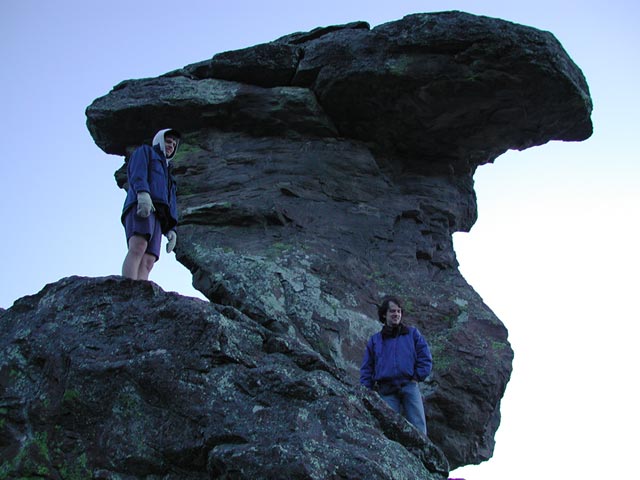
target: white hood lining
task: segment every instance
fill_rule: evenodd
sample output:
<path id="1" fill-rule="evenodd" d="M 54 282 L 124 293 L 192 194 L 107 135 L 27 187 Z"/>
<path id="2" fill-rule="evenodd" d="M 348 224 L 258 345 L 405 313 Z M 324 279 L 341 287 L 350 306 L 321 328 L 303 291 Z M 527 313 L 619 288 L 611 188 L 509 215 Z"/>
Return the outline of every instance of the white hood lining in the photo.
<path id="1" fill-rule="evenodd" d="M 170 157 L 166 154 L 165 138 L 165 134 L 171 131 L 175 131 L 174 129 L 168 128 L 167 129 L 163 129 L 157 132 L 153 139 L 152 146 L 154 147 L 157 145 L 159 145 L 167 160 L 169 160 L 174 157 L 178 149 L 180 141 L 178 138 L 174 151 Z"/>

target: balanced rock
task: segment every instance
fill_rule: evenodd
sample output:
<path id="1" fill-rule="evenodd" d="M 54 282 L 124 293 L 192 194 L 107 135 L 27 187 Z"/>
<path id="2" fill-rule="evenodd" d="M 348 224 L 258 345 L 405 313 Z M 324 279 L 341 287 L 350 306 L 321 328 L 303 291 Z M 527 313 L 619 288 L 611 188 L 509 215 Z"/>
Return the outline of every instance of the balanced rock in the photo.
<path id="1" fill-rule="evenodd" d="M 590 93 L 583 75 L 551 33 L 499 20 L 456 12 L 412 15 L 371 29 L 364 21 L 289 35 L 263 45 L 225 53 L 154 79 L 126 81 L 87 108 L 88 126 L 99 146 L 109 153 L 124 153 L 167 124 L 184 132 L 184 146 L 175 162 L 181 212 L 177 258 L 192 271 L 194 285 L 214 303 L 233 306 L 265 328 L 292 336 L 347 373 L 357 387 L 358 368 L 367 337 L 379 328 L 374 307 L 383 295 L 394 294 L 406 299 L 406 317 L 425 333 L 434 351 L 435 371 L 424 389 L 431 438 L 442 448 L 453 467 L 490 458 L 500 417 L 499 405 L 511 372 L 512 353 L 504 326 L 460 275 L 452 243 L 453 232 L 470 230 L 477 216 L 473 177 L 475 169 L 509 149 L 522 149 L 554 140 L 584 140 L 592 134 Z"/>
<path id="2" fill-rule="evenodd" d="M 152 288 L 112 279 L 96 283 L 99 318 L 116 305 L 121 315 L 143 319 L 121 331 L 133 343 L 124 359 L 118 349 L 103 352 L 106 361 L 134 362 L 120 381 L 94 380 L 91 387 L 109 400 L 99 414 L 64 433 L 88 451 L 106 452 L 98 425 L 129 400 L 145 419 L 120 431 L 121 453 L 99 461 L 87 452 L 87 462 L 131 475 L 148 475 L 183 469 L 196 460 L 197 471 L 224 478 L 446 478 L 446 458 L 451 468 L 490 459 L 500 418 L 500 402 L 511 373 L 512 352 L 504 326 L 460 274 L 451 235 L 471 228 L 477 216 L 473 177 L 476 168 L 510 149 L 523 149 L 555 140 L 579 141 L 591 136 L 591 98 L 583 75 L 551 33 L 499 20 L 456 12 L 412 15 L 371 29 L 363 22 L 292 34 L 263 45 L 225 53 L 156 78 L 125 81 L 87 108 L 87 125 L 96 143 L 107 153 L 123 155 L 167 125 L 183 131 L 183 144 L 174 162 L 179 192 L 178 260 L 192 271 L 194 286 L 210 299 L 210 305 L 169 295 L 172 309 L 148 301 L 143 307 L 117 290 Z M 380 328 L 375 305 L 388 293 L 404 298 L 405 319 L 422 330 L 434 354 L 434 372 L 422 387 L 431 441 L 419 442 L 410 426 L 358 385 L 358 370 L 367 338 Z M 182 417 L 196 437 L 173 435 L 149 442 L 144 460 L 126 461 L 135 441 L 178 423 Z M 11 425 L 17 433 L 6 444 L 15 450 L 16 438 L 32 438 L 41 416 L 24 414 Z M 150 315 L 181 337 L 169 349 L 165 340 L 140 349 L 157 328 Z M 199 367 L 191 367 L 191 342 L 213 342 Z M 28 378 L 38 386 L 45 362 L 26 353 L 16 358 L 32 358 Z M 155 377 L 146 362 L 157 362 L 169 371 L 170 380 Z M 20 341 L 18 328 L 6 344 L 8 349 L 25 348 L 33 341 Z M 50 401 L 42 415 L 65 415 L 64 405 Z M 88 281 L 67 280 L 50 291 L 84 287 Z M 287 393 L 295 396 L 293 412 L 276 412 L 287 404 Z M 201 377 L 192 388 L 186 379 L 190 370 Z M 69 414 L 84 417 L 88 408 L 74 407 Z M 1 315 L 14 321 L 16 306 Z M 140 359 L 141 352 L 170 351 Z M 68 322 L 81 322 L 70 312 Z M 153 298 L 167 296 L 156 289 Z"/>

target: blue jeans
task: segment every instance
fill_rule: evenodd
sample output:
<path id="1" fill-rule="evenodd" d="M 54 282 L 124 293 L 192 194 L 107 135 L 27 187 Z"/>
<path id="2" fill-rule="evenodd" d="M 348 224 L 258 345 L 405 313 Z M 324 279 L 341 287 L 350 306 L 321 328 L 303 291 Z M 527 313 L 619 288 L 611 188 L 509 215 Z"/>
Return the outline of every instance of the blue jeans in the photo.
<path id="1" fill-rule="evenodd" d="M 387 395 L 380 395 L 394 411 L 402 415 L 421 432 L 426 436 L 427 434 L 427 428 L 423 402 L 417 382 L 412 381 L 400 388 L 398 392 Z"/>

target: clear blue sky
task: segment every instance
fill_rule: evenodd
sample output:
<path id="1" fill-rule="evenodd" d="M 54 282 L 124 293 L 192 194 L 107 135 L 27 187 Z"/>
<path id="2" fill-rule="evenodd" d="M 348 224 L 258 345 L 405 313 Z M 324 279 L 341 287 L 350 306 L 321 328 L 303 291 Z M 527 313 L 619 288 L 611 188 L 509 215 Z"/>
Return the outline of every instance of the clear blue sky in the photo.
<path id="1" fill-rule="evenodd" d="M 509 152 L 475 174 L 480 218 L 470 234 L 456 234 L 454 238 L 462 273 L 507 326 L 515 352 L 514 371 L 502 407 L 503 418 L 494 458 L 481 466 L 464 468 L 454 473 L 470 480 L 561 478 L 636 478 L 637 434 L 640 430 L 637 350 L 639 316 L 637 306 L 639 255 L 640 166 L 634 144 L 638 136 L 639 6 L 627 1 L 428 1 L 326 0 L 322 2 L 264 1 L 62 1 L 6 0 L 0 18 L 0 56 L 3 62 L 0 78 L 3 200 L 0 209 L 4 225 L 0 253 L 0 307 L 8 308 L 19 297 L 39 291 L 46 284 L 70 275 L 95 276 L 119 274 L 126 247 L 119 219 L 123 196 L 112 177 L 123 158 L 106 155 L 95 146 L 86 128 L 84 109 L 123 79 L 155 76 L 225 51 L 252 46 L 292 32 L 364 19 L 374 26 L 413 13 L 456 9 L 501 18 L 553 32 L 586 75 L 594 101 L 594 137 L 583 143 L 552 143 L 522 152 Z M 194 296 L 187 270 L 166 254 L 152 272 L 152 279 L 166 289 Z"/>

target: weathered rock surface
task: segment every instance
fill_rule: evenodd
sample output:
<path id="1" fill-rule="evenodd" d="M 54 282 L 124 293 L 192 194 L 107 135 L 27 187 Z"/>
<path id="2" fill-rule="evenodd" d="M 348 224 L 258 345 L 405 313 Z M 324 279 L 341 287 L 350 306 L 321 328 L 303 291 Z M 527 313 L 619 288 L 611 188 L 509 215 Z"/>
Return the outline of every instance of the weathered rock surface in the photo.
<path id="1" fill-rule="evenodd" d="M 412 478 L 445 479 L 449 465 L 440 451 L 405 422 L 388 414 L 386 405 L 373 393 L 354 387 L 349 379 L 307 345 L 290 336 L 263 328 L 238 310 L 168 293 L 149 282 L 136 282 L 117 277 L 93 279 L 71 277 L 45 287 L 40 293 L 18 300 L 10 310 L 0 313 L 1 342 L 0 387 L 2 394 L 0 437 L 0 478 L 101 479 L 155 478 L 174 479 L 239 478 L 247 479 Z"/>
<path id="2" fill-rule="evenodd" d="M 523 149 L 553 140 L 583 140 L 591 135 L 591 101 L 584 77 L 551 33 L 495 19 L 454 12 L 417 14 L 370 29 L 364 22 L 290 35 L 274 42 L 214 56 L 211 60 L 188 66 L 158 79 L 127 81 L 117 86 L 111 94 L 95 101 L 88 109 L 89 128 L 98 145 L 109 153 L 124 154 L 127 145 L 136 145 L 149 136 L 148 130 L 171 122 L 188 130 L 211 126 L 219 129 L 269 135 L 276 132 L 299 133 L 309 110 L 321 108 L 324 113 L 306 135 L 332 136 L 325 117 L 330 117 L 341 136 L 364 141 L 377 151 L 394 155 L 396 163 L 408 164 L 419 171 L 467 173 L 510 149 Z M 295 97 L 289 106 L 282 104 L 297 87 L 304 87 L 318 102 L 319 108 Z"/>
<path id="3" fill-rule="evenodd" d="M 446 470 L 436 448 L 418 442 L 407 425 L 358 386 L 358 369 L 367 337 L 379 328 L 374 309 L 382 294 L 395 294 L 405 298 L 405 317 L 425 334 L 434 353 L 435 371 L 423 387 L 431 440 L 444 452 L 452 468 L 490 458 L 500 418 L 499 404 L 511 372 L 512 352 L 505 327 L 459 274 L 451 234 L 471 229 L 477 215 L 472 173 L 510 148 L 523 149 L 553 140 L 584 140 L 591 134 L 591 102 L 584 76 L 551 34 L 503 21 L 456 12 L 414 15 L 372 29 L 362 22 L 289 35 L 270 43 L 220 55 L 157 78 L 125 81 L 87 108 L 88 127 L 97 144 L 108 153 L 123 154 L 167 125 L 184 131 L 183 144 L 175 160 L 181 214 L 176 257 L 192 271 L 194 285 L 213 302 L 209 305 L 154 291 L 149 316 L 123 333 L 121 342 L 144 345 L 148 337 L 157 339 L 149 350 L 131 347 L 130 370 L 143 377 L 155 360 L 172 372 L 168 379 L 126 376 L 109 384 L 108 374 L 90 384 L 110 404 L 90 423 L 69 427 L 68 436 L 92 451 L 104 452 L 99 424 L 111 421 L 127 394 L 145 419 L 116 438 L 125 445 L 118 457 L 101 457 L 110 470 L 141 476 L 184 469 L 196 457 L 195 479 L 205 471 L 222 478 L 267 478 L 275 467 L 287 478 L 438 478 Z M 114 310 L 127 319 L 146 311 L 131 296 L 117 292 L 125 286 L 114 279 L 96 283 L 100 316 Z M 46 418 L 22 413 L 7 448 L 37 440 L 35 425 L 52 425 L 51 418 L 65 414 L 59 401 Z M 224 353 L 205 358 L 200 389 L 193 397 L 188 382 L 191 342 L 214 342 L 206 348 Z M 144 452 L 191 451 L 127 462 L 135 440 L 166 425 L 166 434 Z M 264 404 L 284 407 L 289 390 L 295 392 L 294 412 L 251 410 Z M 152 317 L 174 329 L 175 344 L 158 338 Z M 42 381 L 43 361 L 26 361 L 34 385 Z M 182 436 L 175 414 L 199 433 L 198 441 Z M 14 332 L 6 348 L 32 349 L 32 339 L 19 342 Z M 48 291 L 62 292 L 85 282 L 66 280 Z M 3 314 L 3 321 L 12 321 L 26 306 L 16 306 Z M 163 388 L 177 397 L 169 402 L 152 396 Z M 291 429 L 303 416 L 316 427 Z M 172 354 L 154 354 L 141 361 L 141 352 L 165 349 Z M 355 459 L 367 459 L 367 472 L 355 468 Z M 308 368 L 300 367 L 300 357 L 314 359 Z M 317 474 L 337 462 L 341 470 Z M 189 338 L 189 328 L 208 333 Z M 68 322 L 80 322 L 76 313 L 69 313 Z M 126 289 L 153 289 L 126 283 Z M 258 416 L 261 426 L 245 424 Z M 396 433 L 400 425 L 411 439 Z M 141 383 L 152 393 L 134 389 Z M 262 384 L 251 382 L 259 372 Z M 162 306 L 165 296 L 174 307 Z M 16 404 L 36 402 L 25 397 Z M 273 430 L 272 439 L 259 436 Z"/>

